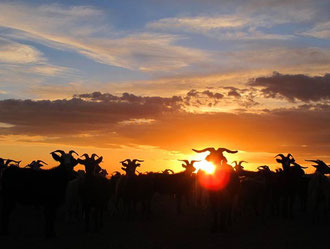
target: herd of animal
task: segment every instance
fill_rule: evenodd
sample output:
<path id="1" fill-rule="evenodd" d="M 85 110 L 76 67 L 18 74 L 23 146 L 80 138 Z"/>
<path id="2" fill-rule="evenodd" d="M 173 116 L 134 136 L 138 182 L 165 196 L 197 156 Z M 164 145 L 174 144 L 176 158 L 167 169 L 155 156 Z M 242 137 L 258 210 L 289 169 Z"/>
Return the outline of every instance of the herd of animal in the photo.
<path id="1" fill-rule="evenodd" d="M 103 225 L 103 213 L 112 207 L 112 215 L 117 215 L 127 219 L 132 219 L 137 215 L 150 219 L 153 200 L 156 195 L 168 197 L 175 200 L 177 213 L 181 215 L 184 204 L 210 212 L 212 218 L 211 231 L 225 231 L 236 218 L 252 214 L 263 220 L 272 216 L 280 216 L 286 218 L 293 218 L 297 212 L 303 212 L 310 215 L 311 219 L 316 222 L 327 216 L 330 210 L 330 182 L 327 176 L 330 172 L 330 166 L 320 160 L 305 160 L 314 163 L 315 170 L 314 174 L 306 174 L 303 167 L 299 165 L 291 154 L 286 155 L 280 154 L 275 156 L 276 160 L 282 167 L 272 171 L 267 165 L 259 166 L 256 171 L 245 170 L 243 166 L 244 161 L 233 161 L 234 166 L 230 165 L 223 153 L 238 153 L 224 148 L 207 148 L 203 150 L 193 150 L 197 153 L 209 152 L 205 159 L 215 165 L 215 171 L 211 176 L 200 169 L 196 172 L 195 161 L 182 160 L 183 172 L 175 173 L 169 169 L 159 172 L 138 173 L 137 169 L 144 160 L 128 159 L 121 162 L 123 173 L 116 171 L 109 177 L 107 171 L 99 166 L 103 159 L 96 154 L 79 156 L 75 151 L 64 152 L 63 150 L 57 150 L 50 153 L 53 158 L 59 165 L 50 169 L 41 169 L 46 163 L 40 160 L 34 161 L 24 167 L 20 167 L 20 161 L 9 159 L 0 158 L 0 232 L 3 236 L 9 233 L 10 217 L 16 205 L 30 205 L 43 209 L 45 220 L 45 236 L 50 237 L 55 235 L 55 225 L 56 213 L 60 207 L 65 207 L 67 220 L 83 219 L 85 223 L 85 228 L 88 232 L 92 227 L 96 230 L 101 229 Z M 85 170 L 74 171 L 74 167 L 79 164 L 83 165 Z"/>

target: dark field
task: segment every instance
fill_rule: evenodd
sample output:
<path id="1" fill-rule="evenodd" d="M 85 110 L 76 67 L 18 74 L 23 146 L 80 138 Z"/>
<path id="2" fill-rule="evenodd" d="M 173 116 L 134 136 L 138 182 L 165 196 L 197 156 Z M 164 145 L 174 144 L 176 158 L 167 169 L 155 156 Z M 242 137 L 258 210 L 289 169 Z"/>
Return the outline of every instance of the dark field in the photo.
<path id="1" fill-rule="evenodd" d="M 64 219 L 63 210 L 59 211 L 56 225 L 57 237 L 50 239 L 43 238 L 43 219 L 42 210 L 30 207 L 17 207 L 12 216 L 10 229 L 11 233 L 8 237 L 0 237 L 1 243 L 1 248 L 71 248 L 91 248 L 95 249 L 118 248 L 176 248 L 180 249 L 199 248 L 265 248 L 269 249 L 288 248 L 313 249 L 330 248 L 330 236 L 329 221 L 324 221 L 319 224 L 313 224 L 301 214 L 293 220 L 270 218 L 264 223 L 252 214 L 247 217 L 237 219 L 228 233 L 209 233 L 209 223 L 210 218 L 207 211 L 194 208 L 185 208 L 185 213 L 180 216 L 176 215 L 175 202 L 162 197 L 154 199 L 152 219 L 144 220 L 138 217 L 133 221 L 126 221 L 121 217 L 113 217 L 108 211 L 105 215 L 105 223 L 102 231 L 86 233 L 82 221 L 68 222 Z"/>

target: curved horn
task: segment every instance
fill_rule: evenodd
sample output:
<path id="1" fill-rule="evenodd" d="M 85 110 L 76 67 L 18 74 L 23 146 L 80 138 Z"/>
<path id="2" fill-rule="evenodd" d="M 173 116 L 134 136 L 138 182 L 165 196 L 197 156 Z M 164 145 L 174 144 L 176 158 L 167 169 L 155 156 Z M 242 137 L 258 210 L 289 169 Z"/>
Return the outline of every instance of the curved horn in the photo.
<path id="1" fill-rule="evenodd" d="M 119 162 L 122 163 L 123 163 L 127 161 L 127 162 L 132 161 L 130 159 L 126 159 L 122 161 Z"/>
<path id="2" fill-rule="evenodd" d="M 54 151 L 49 154 L 56 153 L 60 153 L 62 156 L 66 153 L 62 150 L 56 150 Z"/>
<path id="3" fill-rule="evenodd" d="M 263 170 L 268 169 L 270 168 L 266 165 L 261 165 L 263 166 L 259 166 L 257 169 L 259 170 Z"/>
<path id="4" fill-rule="evenodd" d="M 174 171 L 170 169 L 166 169 L 162 172 L 165 173 L 172 172 L 170 173 L 174 174 Z"/>
<path id="5" fill-rule="evenodd" d="M 135 163 L 138 162 L 144 162 L 144 160 L 134 159 L 131 161 Z"/>
<path id="6" fill-rule="evenodd" d="M 243 161 L 239 161 L 238 165 L 239 163 L 240 167 L 243 162 L 248 163 L 247 161 L 241 160 Z"/>
<path id="7" fill-rule="evenodd" d="M 89 157 L 87 153 L 85 153 L 79 157 L 85 157 L 85 159 L 89 159 Z"/>
<path id="8" fill-rule="evenodd" d="M 273 158 L 275 158 L 279 156 L 280 156 L 282 159 L 286 157 L 282 154 L 278 154 Z"/>
<path id="9" fill-rule="evenodd" d="M 198 153 L 202 153 L 208 151 L 212 153 L 213 152 L 215 152 L 215 148 L 211 147 L 206 148 L 201 150 L 191 149 L 195 152 Z"/>
<path id="10" fill-rule="evenodd" d="M 320 160 L 305 160 L 305 161 L 317 163 L 320 163 Z"/>
<path id="11" fill-rule="evenodd" d="M 111 176 L 112 175 L 117 174 L 115 175 L 122 174 L 118 171 L 116 171 L 112 172 Z"/>
<path id="12" fill-rule="evenodd" d="M 41 160 L 37 160 L 37 163 L 42 163 L 46 165 L 49 165 L 47 163 Z"/>
<path id="13" fill-rule="evenodd" d="M 22 161 L 18 161 L 10 159 L 6 159 L 6 161 L 5 165 L 8 166 L 9 164 L 9 163 L 13 162 L 18 164 Z"/>
<path id="14" fill-rule="evenodd" d="M 225 152 L 233 154 L 239 152 L 236 150 L 237 151 L 230 150 L 226 148 L 218 148 L 220 149 L 224 152 Z"/>
<path id="15" fill-rule="evenodd" d="M 100 158 L 99 157 L 97 154 L 93 153 L 91 157 L 91 158 L 95 159 L 95 157 L 96 157 Z"/>
<path id="16" fill-rule="evenodd" d="M 191 160 L 190 164 L 192 165 L 196 162 L 200 162 L 200 160 Z"/>
<path id="17" fill-rule="evenodd" d="M 6 166 L 8 166 L 10 162 L 11 162 L 15 161 L 11 159 L 7 159 L 5 165 Z"/>
<path id="18" fill-rule="evenodd" d="M 12 160 L 10 161 L 13 162 L 14 162 L 18 164 L 22 161 L 20 160 L 21 161 Z"/>
<path id="19" fill-rule="evenodd" d="M 189 161 L 187 160 L 179 160 L 177 161 L 181 161 L 184 162 L 187 166 L 189 163 Z"/>
<path id="20" fill-rule="evenodd" d="M 70 150 L 69 153 L 71 156 L 73 153 L 76 154 L 78 157 L 79 155 L 79 154 L 73 150 Z"/>

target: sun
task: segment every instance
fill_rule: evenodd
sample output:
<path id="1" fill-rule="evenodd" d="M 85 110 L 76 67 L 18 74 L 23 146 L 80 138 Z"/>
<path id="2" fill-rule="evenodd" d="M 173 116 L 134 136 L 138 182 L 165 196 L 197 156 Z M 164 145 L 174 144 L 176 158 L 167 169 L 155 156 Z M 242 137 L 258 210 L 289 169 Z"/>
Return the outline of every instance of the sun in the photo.
<path id="1" fill-rule="evenodd" d="M 199 162 L 196 162 L 194 166 L 196 166 L 197 170 L 200 169 L 204 171 L 204 172 L 208 174 L 212 174 L 214 173 L 216 168 L 215 165 L 210 162 L 203 160 Z"/>

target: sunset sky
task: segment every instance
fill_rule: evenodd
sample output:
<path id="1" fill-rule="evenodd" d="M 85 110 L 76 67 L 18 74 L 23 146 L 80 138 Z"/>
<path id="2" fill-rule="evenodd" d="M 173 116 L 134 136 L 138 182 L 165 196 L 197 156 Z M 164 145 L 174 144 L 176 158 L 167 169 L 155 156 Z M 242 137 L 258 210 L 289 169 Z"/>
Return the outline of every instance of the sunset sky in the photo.
<path id="1" fill-rule="evenodd" d="M 157 170 L 169 168 L 179 171 L 183 169 L 177 159 L 195 159 L 204 157 L 193 152 L 191 148 L 224 147 L 240 151 L 228 160 L 247 160 L 246 168 L 253 169 L 260 165 L 268 164 L 273 168 L 277 167 L 273 156 L 279 153 L 292 153 L 298 162 L 306 166 L 310 165 L 305 159 L 321 159 L 330 162 L 330 1 L 285 0 L 253 1 L 172 0 L 162 1 L 44 1 L 8 1 L 0 0 L 0 157 L 21 160 L 23 166 L 35 159 L 43 159 L 51 165 L 57 165 L 48 153 L 56 149 L 73 149 L 80 153 L 96 153 L 105 157 L 102 166 L 113 172 L 120 168 L 119 161 L 128 158 L 137 158 L 146 160 L 138 171 Z"/>

